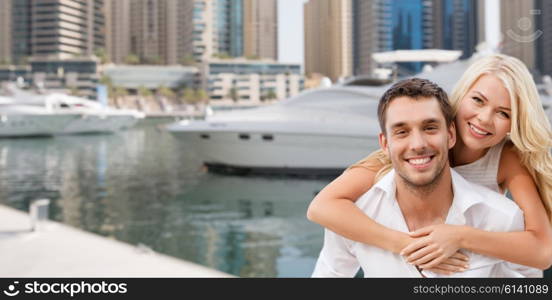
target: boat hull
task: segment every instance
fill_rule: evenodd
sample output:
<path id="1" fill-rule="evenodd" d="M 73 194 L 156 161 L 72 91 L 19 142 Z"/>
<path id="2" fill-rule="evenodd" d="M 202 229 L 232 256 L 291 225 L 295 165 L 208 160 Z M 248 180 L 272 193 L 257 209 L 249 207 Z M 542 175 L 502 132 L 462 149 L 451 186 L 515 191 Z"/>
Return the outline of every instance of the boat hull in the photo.
<path id="1" fill-rule="evenodd" d="M 0 115 L 0 137 L 17 137 L 40 136 L 51 136 L 63 131 L 66 126 L 73 120 L 77 119 L 80 116 L 73 114 L 56 114 L 16 115 L 9 114 L 11 115 Z"/>
<path id="2" fill-rule="evenodd" d="M 132 115 L 113 115 L 91 114 L 83 114 L 82 116 L 70 122 L 63 130 L 62 134 L 70 134 L 93 133 L 111 133 L 116 132 L 122 129 L 129 128 L 135 125 L 138 119 Z"/>
<path id="3" fill-rule="evenodd" d="M 344 169 L 368 155 L 372 151 L 379 147 L 377 138 L 365 136 L 328 135 L 301 133 L 249 133 L 225 131 L 203 133 L 199 132 L 173 131 L 172 134 L 194 151 L 211 172 L 230 173 L 243 175 L 252 174 L 278 174 L 316 176 L 331 176 L 340 174 Z"/>

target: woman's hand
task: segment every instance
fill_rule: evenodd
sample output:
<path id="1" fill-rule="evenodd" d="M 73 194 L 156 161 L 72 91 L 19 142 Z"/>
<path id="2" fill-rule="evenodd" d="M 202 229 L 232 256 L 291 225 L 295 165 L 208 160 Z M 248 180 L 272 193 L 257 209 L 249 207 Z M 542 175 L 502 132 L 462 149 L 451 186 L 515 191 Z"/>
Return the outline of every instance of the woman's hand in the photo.
<path id="1" fill-rule="evenodd" d="M 442 264 L 448 259 L 452 257 L 460 248 L 463 226 L 450 225 L 446 224 L 438 224 L 425 227 L 410 233 L 410 236 L 418 239 L 403 249 L 400 254 L 406 257 L 408 262 L 418 266 L 423 269 L 432 269 Z"/>
<path id="2" fill-rule="evenodd" d="M 466 271 L 468 267 L 468 263 L 469 257 L 459 251 L 451 256 L 442 263 L 433 268 L 425 269 L 436 273 L 444 275 L 450 275 L 454 273 Z"/>

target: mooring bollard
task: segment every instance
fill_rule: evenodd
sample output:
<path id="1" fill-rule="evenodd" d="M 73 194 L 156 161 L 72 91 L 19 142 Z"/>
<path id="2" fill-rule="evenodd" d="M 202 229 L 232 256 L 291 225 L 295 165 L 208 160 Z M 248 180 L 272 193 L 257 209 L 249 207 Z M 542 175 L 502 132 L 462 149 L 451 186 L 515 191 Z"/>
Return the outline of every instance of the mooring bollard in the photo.
<path id="1" fill-rule="evenodd" d="M 44 221 L 48 220 L 49 199 L 39 199 L 34 201 L 33 201 L 30 206 L 31 229 L 31 231 L 36 231 L 40 229 L 40 224 Z"/>

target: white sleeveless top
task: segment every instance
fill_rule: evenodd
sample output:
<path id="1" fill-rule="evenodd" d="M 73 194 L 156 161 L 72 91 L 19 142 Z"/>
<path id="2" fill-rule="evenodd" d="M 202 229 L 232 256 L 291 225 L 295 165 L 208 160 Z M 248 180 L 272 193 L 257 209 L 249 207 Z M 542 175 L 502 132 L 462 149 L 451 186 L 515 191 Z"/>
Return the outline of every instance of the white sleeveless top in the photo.
<path id="1" fill-rule="evenodd" d="M 473 183 L 479 184 L 499 193 L 505 193 L 500 188 L 497 182 L 498 169 L 501 156 L 502 150 L 507 140 L 503 140 L 503 141 L 490 148 L 484 156 L 476 161 L 468 164 L 454 167 L 454 170 L 464 177 L 466 179 Z"/>

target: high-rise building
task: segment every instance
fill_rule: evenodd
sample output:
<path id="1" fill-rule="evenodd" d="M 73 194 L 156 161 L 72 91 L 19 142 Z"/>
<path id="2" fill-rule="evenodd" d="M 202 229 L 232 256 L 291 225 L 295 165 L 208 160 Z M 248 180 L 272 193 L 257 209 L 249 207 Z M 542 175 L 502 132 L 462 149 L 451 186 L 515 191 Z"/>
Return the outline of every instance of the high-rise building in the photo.
<path id="1" fill-rule="evenodd" d="M 213 40 L 214 54 L 218 54 L 224 56 L 238 57 L 243 56 L 243 31 L 244 27 L 243 22 L 243 0 L 213 0 L 213 13 L 214 17 L 213 22 Z"/>
<path id="2" fill-rule="evenodd" d="M 479 25 L 483 26 L 484 21 L 480 21 L 480 13 L 478 4 L 476 0 L 432 0 L 433 8 L 433 25 L 434 35 L 433 39 L 434 43 L 433 48 L 452 50 L 461 50 L 462 54 L 461 58 L 468 58 L 474 53 L 476 45 L 482 40 L 478 29 Z"/>
<path id="3" fill-rule="evenodd" d="M 131 54 L 131 44 L 130 21 L 131 17 L 130 10 L 130 4 L 131 0 L 105 0 L 106 34 L 106 53 L 110 61 L 114 63 L 120 64 L 124 62 L 127 56 Z"/>
<path id="4" fill-rule="evenodd" d="M 66 0 L 18 0 L 11 3 L 11 27 L 11 58 L 14 63 L 19 64 L 27 62 L 30 57 L 46 57 L 67 58 L 77 56 L 91 56 L 99 49 L 105 46 L 104 33 L 103 0 L 88 0 L 84 1 Z M 6 22 L 3 16 L 1 22 Z"/>
<path id="5" fill-rule="evenodd" d="M 32 14 L 32 0 L 21 0 L 19 1 L 12 1 L 12 37 L 11 39 L 12 45 L 11 49 L 12 53 L 12 62 L 15 64 L 25 64 L 30 56 L 32 55 L 32 46 L 31 42 L 32 26 L 33 25 L 31 20 Z"/>
<path id="6" fill-rule="evenodd" d="M 278 52 L 278 7 L 277 0 L 243 0 L 244 40 L 244 55 L 248 57 L 267 58 L 277 60 Z"/>
<path id="7" fill-rule="evenodd" d="M 74 1 L 69 0 L 36 0 L 31 2 L 31 56 L 54 56 L 60 58 L 67 58 L 77 56 L 88 56 L 93 55 L 96 50 L 105 47 L 104 35 L 105 35 L 103 8 L 104 0 L 98 0 Z"/>
<path id="8" fill-rule="evenodd" d="M 0 65 L 7 64 L 12 62 L 11 44 L 12 34 L 11 17 L 12 13 L 11 4 L 12 0 L 0 0 Z"/>
<path id="9" fill-rule="evenodd" d="M 365 75 L 372 74 L 377 65 L 372 58 L 372 54 L 378 52 L 388 51 L 392 49 L 391 14 L 391 4 L 390 0 L 353 0 L 353 39 L 354 75 Z"/>
<path id="10" fill-rule="evenodd" d="M 393 1 L 391 17 L 392 21 L 392 34 L 393 38 L 392 49 L 397 50 L 405 49 L 409 50 L 418 49 L 425 49 L 434 48 L 434 22 L 435 16 L 432 15 L 434 11 L 432 1 L 420 0 L 412 0 L 410 1 Z M 399 63 L 399 72 L 413 73 L 421 71 L 422 63 L 415 62 L 411 63 Z"/>
<path id="11" fill-rule="evenodd" d="M 191 32 L 192 24 L 193 3 L 192 0 L 131 0 L 130 5 L 130 52 L 138 56 L 142 63 L 151 64 L 174 64 L 182 62 L 192 55 L 192 36 Z"/>
<path id="12" fill-rule="evenodd" d="M 305 54 L 305 70 L 307 74 L 319 73 L 329 77 L 333 81 L 352 75 L 353 54 L 352 31 L 352 0 L 309 0 L 304 6 Z"/>
<path id="13" fill-rule="evenodd" d="M 160 64 L 166 64 L 189 63 L 192 58 L 192 28 L 193 0 L 106 0 L 106 22 L 107 32 L 106 43 L 108 55 L 111 61 L 118 63 L 123 63 L 129 55 L 137 55 L 141 63 Z"/>
<path id="14" fill-rule="evenodd" d="M 214 53 L 213 40 L 214 40 L 213 35 L 214 30 L 213 25 L 213 0 L 193 0 L 193 30 L 192 34 L 193 38 L 193 50 L 192 48 L 193 57 L 196 62 L 203 62 L 211 58 Z"/>
<path id="15" fill-rule="evenodd" d="M 502 53 L 516 57 L 524 62 L 530 70 L 535 67 L 535 46 L 538 32 L 535 27 L 535 15 L 537 12 L 533 1 L 512 0 L 510 1 L 500 1 L 500 17 L 501 31 L 503 38 L 501 45 L 501 51 Z"/>
<path id="16" fill-rule="evenodd" d="M 542 74 L 546 74 L 552 76 L 552 1 L 536 0 L 535 3 L 536 5 L 535 9 L 537 10 L 535 15 L 536 27 L 537 25 L 536 32 L 539 36 L 536 41 L 536 55 L 538 63 L 536 67 L 540 72 Z"/>

